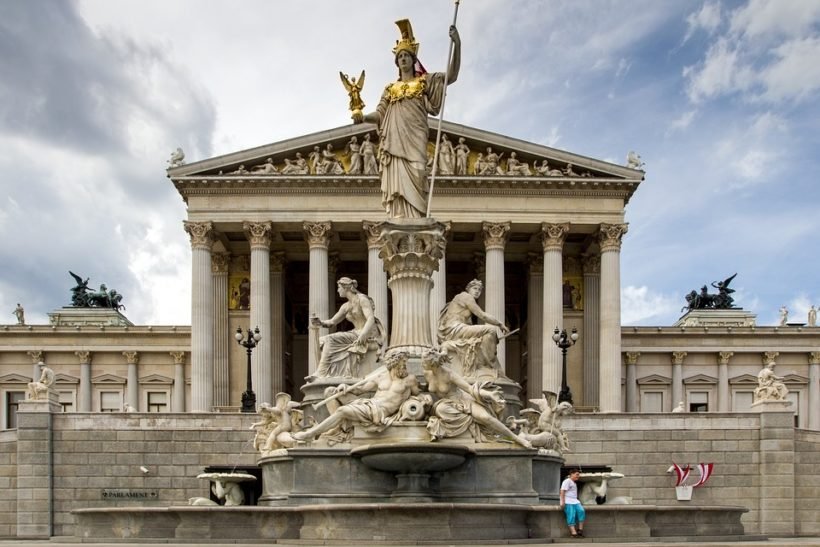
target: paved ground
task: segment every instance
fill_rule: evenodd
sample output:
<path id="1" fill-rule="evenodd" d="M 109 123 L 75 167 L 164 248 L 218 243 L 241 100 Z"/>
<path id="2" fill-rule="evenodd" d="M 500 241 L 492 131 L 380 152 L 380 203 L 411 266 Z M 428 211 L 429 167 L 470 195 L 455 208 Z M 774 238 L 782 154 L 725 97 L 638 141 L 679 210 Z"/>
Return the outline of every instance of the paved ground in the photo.
<path id="1" fill-rule="evenodd" d="M 506 547 L 510 545 L 525 545 L 529 547 L 548 547 L 554 545 L 572 545 L 585 544 L 597 547 L 650 547 L 654 545 L 659 545 L 663 547 L 735 547 L 760 546 L 777 547 L 781 546 L 820 547 L 820 537 L 812 538 L 772 538 L 766 541 L 716 542 L 678 542 L 670 543 L 662 542 L 610 543 L 598 542 L 591 538 L 580 540 L 566 540 L 554 543 L 504 543 L 492 544 L 482 543 L 480 547 Z M 32 547 L 121 547 L 127 545 L 160 545 L 168 547 L 191 547 L 199 544 L 189 543 L 130 543 L 126 542 L 108 543 L 76 543 L 58 538 L 48 541 L 0 540 L 0 546 L 13 545 Z M 283 542 L 266 545 L 275 545 L 285 547 L 309 547 L 313 545 L 323 545 L 318 543 L 296 542 Z M 253 544 L 229 543 L 206 543 L 207 547 L 235 547 L 239 545 L 260 545 L 259 543 Z M 367 547 L 381 547 L 377 544 L 367 543 Z M 397 544 L 385 544 L 385 547 L 397 547 Z M 463 547 L 468 544 L 460 543 L 454 547 Z M 351 542 L 345 546 L 353 546 L 358 544 Z"/>

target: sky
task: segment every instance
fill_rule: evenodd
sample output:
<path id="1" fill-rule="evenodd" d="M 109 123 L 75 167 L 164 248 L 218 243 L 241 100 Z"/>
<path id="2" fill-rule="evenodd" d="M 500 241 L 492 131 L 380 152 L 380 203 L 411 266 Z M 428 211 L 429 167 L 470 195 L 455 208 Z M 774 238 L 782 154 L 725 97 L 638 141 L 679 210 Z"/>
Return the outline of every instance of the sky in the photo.
<path id="1" fill-rule="evenodd" d="M 191 248 L 182 227 L 186 207 L 165 174 L 166 160 L 178 145 L 191 162 L 348 124 L 347 99 L 338 80 L 339 69 L 350 74 L 368 71 L 363 100 L 374 106 L 383 84 L 396 77 L 390 49 L 399 35 L 393 21 L 409 17 L 421 46 L 418 57 L 430 71 L 444 70 L 454 6 L 452 0 L 371 0 L 276 2 L 264 0 L 2 0 L 0 12 L 0 324 L 15 322 L 12 312 L 20 301 L 29 324 L 48 323 L 47 313 L 70 303 L 71 271 L 123 293 L 128 319 L 137 324 L 180 325 L 190 324 Z M 456 19 L 463 43 L 460 79 L 447 90 L 446 120 L 620 164 L 632 149 L 645 161 L 646 178 L 625 209 L 629 227 L 621 253 L 622 324 L 670 326 L 679 318 L 686 292 L 735 274 L 736 304 L 757 315 L 758 325 L 776 325 L 780 306 L 790 309 L 790 321 L 805 321 L 809 305 L 820 305 L 820 101 L 820 2 L 814 0 L 676 1 L 638 0 L 463 0 Z"/>

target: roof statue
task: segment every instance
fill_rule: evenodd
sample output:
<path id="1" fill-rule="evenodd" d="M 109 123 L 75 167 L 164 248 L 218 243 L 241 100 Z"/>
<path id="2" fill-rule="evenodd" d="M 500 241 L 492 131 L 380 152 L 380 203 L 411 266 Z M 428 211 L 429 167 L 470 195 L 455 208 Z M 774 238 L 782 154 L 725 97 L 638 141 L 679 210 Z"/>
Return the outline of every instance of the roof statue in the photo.
<path id="1" fill-rule="evenodd" d="M 89 278 L 84 279 L 69 270 L 70 275 L 75 279 L 76 286 L 71 289 L 72 293 L 72 306 L 84 308 L 110 308 L 115 310 L 126 309 L 121 303 L 123 296 L 113 289 L 109 290 L 105 284 L 101 284 L 98 291 L 89 290 L 88 286 Z"/>
<path id="2" fill-rule="evenodd" d="M 645 164 L 642 160 L 640 155 L 634 151 L 629 151 L 627 155 L 626 162 L 626 167 L 634 169 L 639 169 L 644 168 Z"/>
<path id="3" fill-rule="evenodd" d="M 175 151 L 172 152 L 169 160 L 168 161 L 168 168 L 178 167 L 185 164 L 185 155 L 181 147 L 177 147 Z"/>
<path id="4" fill-rule="evenodd" d="M 347 91 L 350 99 L 349 103 L 349 107 L 352 117 L 361 116 L 365 105 L 361 98 L 361 92 L 363 88 L 365 80 L 365 72 L 363 69 L 360 76 L 358 79 L 354 78 L 351 79 L 348 75 L 340 71 L 339 74 L 343 85 Z"/>
<path id="5" fill-rule="evenodd" d="M 731 282 L 736 276 L 736 273 L 722 281 L 715 281 L 711 283 L 712 287 L 717 288 L 718 294 L 709 293 L 706 285 L 701 286 L 700 293 L 693 289 L 686 296 L 687 305 L 682 308 L 682 310 L 711 309 L 731 309 L 736 308 L 733 304 L 735 299 L 730 295 L 736 291 L 728 287 Z"/>
<path id="6" fill-rule="evenodd" d="M 428 73 L 418 59 L 419 44 L 415 37 L 409 20 L 404 19 L 396 22 L 400 32 L 400 38 L 393 49 L 394 59 L 398 69 L 398 79 L 385 87 L 375 112 L 365 114 L 355 108 L 362 100 L 354 97 L 360 92 L 364 77 L 364 72 L 356 84 L 342 76 L 343 83 L 350 94 L 353 123 L 374 123 L 378 125 L 380 137 L 378 155 L 381 171 L 382 205 L 390 218 L 420 218 L 426 216 L 429 188 L 426 170 L 427 161 L 428 115 L 438 115 L 443 105 L 446 85 L 456 81 L 460 65 L 460 38 L 455 26 L 451 26 L 449 33 L 453 44 L 452 54 L 447 73 Z"/>

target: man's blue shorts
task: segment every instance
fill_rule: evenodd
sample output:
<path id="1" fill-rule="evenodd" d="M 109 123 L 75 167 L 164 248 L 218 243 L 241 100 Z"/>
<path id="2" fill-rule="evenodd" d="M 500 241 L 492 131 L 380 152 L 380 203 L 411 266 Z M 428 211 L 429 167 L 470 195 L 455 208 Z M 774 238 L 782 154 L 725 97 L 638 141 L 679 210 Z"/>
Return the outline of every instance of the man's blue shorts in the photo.
<path id="1" fill-rule="evenodd" d="M 585 521 L 585 510 L 581 504 L 565 504 L 564 511 L 566 518 L 568 526 L 575 526 L 577 523 Z"/>

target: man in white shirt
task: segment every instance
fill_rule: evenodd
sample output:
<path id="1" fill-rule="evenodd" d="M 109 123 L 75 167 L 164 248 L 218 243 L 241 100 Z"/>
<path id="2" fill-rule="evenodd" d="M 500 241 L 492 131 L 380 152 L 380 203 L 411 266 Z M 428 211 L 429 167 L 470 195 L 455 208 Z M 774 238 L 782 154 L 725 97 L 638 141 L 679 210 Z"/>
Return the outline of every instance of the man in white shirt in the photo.
<path id="1" fill-rule="evenodd" d="M 564 511 L 571 536 L 574 538 L 583 537 L 583 529 L 585 518 L 585 511 L 578 498 L 578 492 L 577 481 L 580 476 L 580 469 L 574 468 L 569 471 L 568 476 L 562 483 L 560 489 L 560 506 Z"/>

